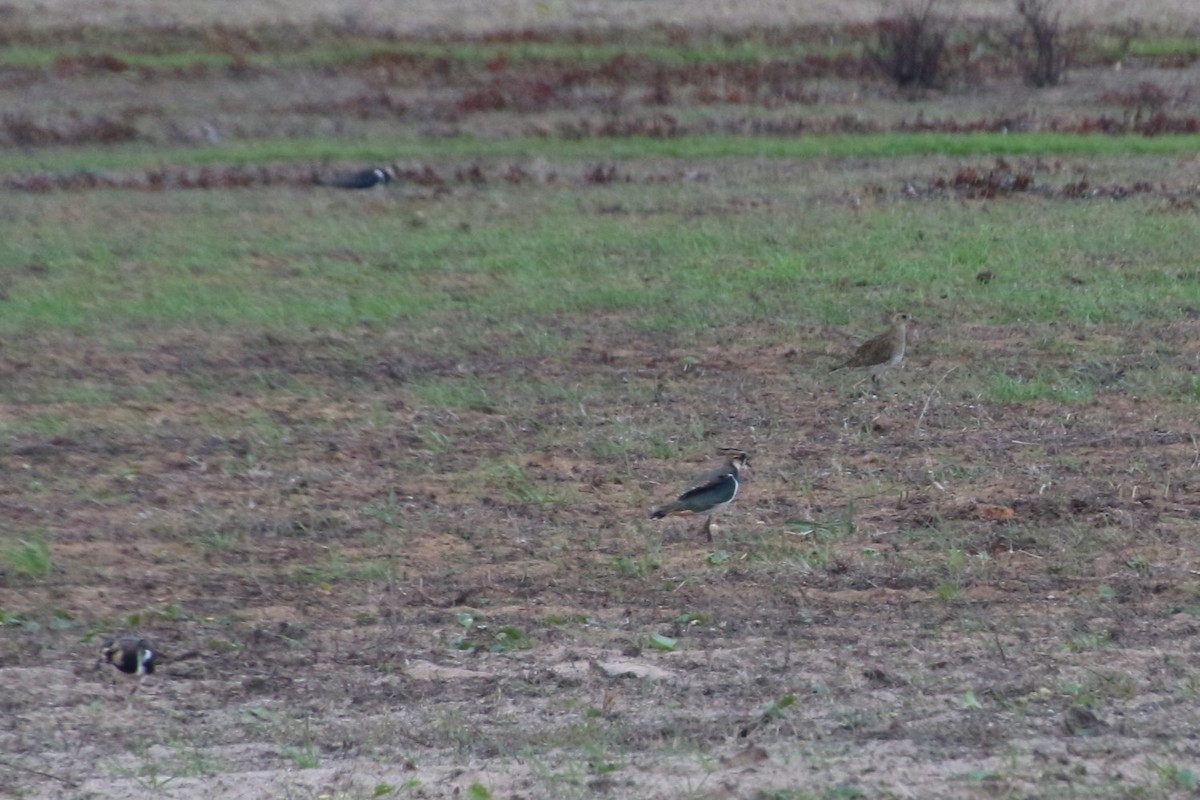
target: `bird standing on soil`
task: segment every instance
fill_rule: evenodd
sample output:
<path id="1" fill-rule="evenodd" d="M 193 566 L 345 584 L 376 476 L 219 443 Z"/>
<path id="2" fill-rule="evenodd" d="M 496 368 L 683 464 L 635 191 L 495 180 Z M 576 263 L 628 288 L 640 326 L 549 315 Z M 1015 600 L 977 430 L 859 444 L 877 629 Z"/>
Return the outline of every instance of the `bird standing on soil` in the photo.
<path id="1" fill-rule="evenodd" d="M 835 371 L 845 368 L 865 368 L 870 374 L 873 383 L 877 383 L 879 374 L 902 363 L 905 355 L 908 326 L 913 320 L 909 314 L 901 312 L 893 315 L 891 327 L 883 333 L 861 344 L 850 358 L 830 370 Z"/>
<path id="2" fill-rule="evenodd" d="M 375 168 L 336 177 L 324 184 L 331 187 L 347 189 L 366 189 L 389 183 L 393 178 L 391 172 L 384 168 Z"/>
<path id="3" fill-rule="evenodd" d="M 700 476 L 673 502 L 653 511 L 650 518 L 657 519 L 672 515 L 695 514 L 708 514 L 702 530 L 708 541 L 712 542 L 711 524 L 714 515 L 726 509 L 733 501 L 739 489 L 742 470 L 748 466 L 749 458 L 746 452 L 732 448 L 723 448 L 718 452 L 726 458 L 722 466 Z"/>
<path id="4" fill-rule="evenodd" d="M 140 686 L 143 677 L 154 672 L 157 657 L 154 648 L 147 639 L 134 635 L 127 635 L 106 642 L 101 650 L 100 659 L 96 665 L 97 670 L 104 663 L 111 664 L 119 671 L 137 680 L 128 696 L 133 695 Z"/>

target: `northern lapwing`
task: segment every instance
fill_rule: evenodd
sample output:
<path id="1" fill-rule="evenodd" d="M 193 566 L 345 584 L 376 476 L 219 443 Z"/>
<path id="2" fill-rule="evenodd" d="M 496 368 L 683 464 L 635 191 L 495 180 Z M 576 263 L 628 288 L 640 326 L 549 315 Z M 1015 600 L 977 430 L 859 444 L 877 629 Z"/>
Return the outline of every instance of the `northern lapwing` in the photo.
<path id="1" fill-rule="evenodd" d="M 391 171 L 385 168 L 375 168 L 338 176 L 323 184 L 332 187 L 346 189 L 367 189 L 387 184 L 394 178 Z"/>
<path id="2" fill-rule="evenodd" d="M 721 466 L 698 477 L 675 501 L 654 510 L 649 518 L 658 519 L 673 515 L 696 514 L 707 514 L 702 530 L 708 541 L 712 541 L 711 523 L 714 515 L 726 509 L 736 497 L 741 482 L 741 473 L 749 464 L 749 455 L 740 449 L 723 448 L 718 451 L 725 459 Z"/>
<path id="3" fill-rule="evenodd" d="M 144 676 L 154 672 L 157 655 L 152 644 L 145 638 L 134 635 L 126 635 L 107 641 L 101 650 L 100 657 L 96 665 L 97 670 L 105 663 L 110 664 L 122 673 L 136 680 L 129 694 L 130 697 L 137 691 Z"/>
<path id="4" fill-rule="evenodd" d="M 908 327 L 914 321 L 909 314 L 901 312 L 893 315 L 891 325 L 887 331 L 861 344 L 850 358 L 831 369 L 831 372 L 846 368 L 863 368 L 869 373 L 873 383 L 877 383 L 879 374 L 900 364 L 905 356 Z"/>

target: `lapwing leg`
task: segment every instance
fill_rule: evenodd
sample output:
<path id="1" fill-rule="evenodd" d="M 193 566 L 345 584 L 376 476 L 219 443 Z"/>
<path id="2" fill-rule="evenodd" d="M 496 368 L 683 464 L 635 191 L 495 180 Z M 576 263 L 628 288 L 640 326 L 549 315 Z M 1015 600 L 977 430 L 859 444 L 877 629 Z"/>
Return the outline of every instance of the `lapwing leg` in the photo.
<path id="1" fill-rule="evenodd" d="M 118 699 L 121 695 L 118 679 L 116 675 L 109 673 L 106 678 L 107 687 L 113 699 Z M 97 663 L 97 669 L 99 669 L 103 661 Z"/>
<path id="2" fill-rule="evenodd" d="M 711 526 L 713 515 L 709 514 L 706 519 L 702 531 L 705 535 L 708 542 L 713 542 L 713 538 L 711 528 Z"/>
<path id="3" fill-rule="evenodd" d="M 142 686 L 142 681 L 144 676 L 139 675 L 134 683 L 134 684 L 126 698 L 126 705 L 129 706 L 134 702 L 134 696 Z"/>

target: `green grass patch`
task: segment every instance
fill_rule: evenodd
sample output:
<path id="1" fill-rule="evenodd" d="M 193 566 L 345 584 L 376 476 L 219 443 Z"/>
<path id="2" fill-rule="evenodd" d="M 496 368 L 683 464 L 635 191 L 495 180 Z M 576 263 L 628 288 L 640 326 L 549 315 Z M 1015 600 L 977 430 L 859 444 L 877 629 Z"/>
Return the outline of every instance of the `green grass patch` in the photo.
<path id="1" fill-rule="evenodd" d="M 1194 37 L 1158 37 L 1151 39 L 1139 39 L 1131 41 L 1128 46 L 1128 55 L 1141 57 L 1158 58 L 1182 56 L 1200 56 L 1200 40 Z"/>
<path id="2" fill-rule="evenodd" d="M 634 38 L 628 41 L 592 44 L 562 41 L 533 41 L 509 43 L 451 42 L 412 42 L 393 45 L 370 44 L 347 47 L 322 47 L 291 54 L 263 56 L 264 63 L 312 64 L 316 65 L 403 58 L 446 59 L 476 68 L 503 60 L 506 64 L 519 65 L 566 63 L 577 65 L 602 65 L 621 58 L 647 61 L 666 67 L 684 67 L 701 64 L 756 63 L 769 59 L 786 60 L 808 53 L 831 54 L 849 51 L 845 48 L 814 47 L 801 49 L 773 46 L 751 38 L 706 39 L 683 45 L 673 45 Z"/>
<path id="3" fill-rule="evenodd" d="M 433 380 L 413 386 L 412 391 L 418 400 L 430 408 L 435 408 L 476 411 L 483 413 L 494 413 L 499 409 L 487 388 L 480 380 L 469 376 L 462 376 Z"/>
<path id="4" fill-rule="evenodd" d="M 353 142 L 333 141 L 327 138 L 249 139 L 202 147 L 175 147 L 147 148 L 144 144 L 28 151 L 13 149 L 0 153 L 0 171 L 15 172 L 43 169 L 58 172 L 83 169 L 112 169 L 153 168 L 164 164 L 197 165 L 329 160 L 389 163 L 401 152 L 407 160 L 468 159 L 474 158 L 625 159 L 653 156 L 683 159 L 771 158 L 791 159 L 934 156 L 967 156 L 1074 155 L 1095 157 L 1125 155 L 1170 155 L 1200 150 L 1200 134 L 1181 134 L 1150 137 L 1134 135 L 984 132 L 964 134 L 926 133 L 887 133 L 804 135 L 789 138 L 752 135 L 559 139 L 536 137 L 486 138 L 467 135 L 452 137 L 372 137 Z"/>
<path id="5" fill-rule="evenodd" d="M 620 38 L 592 37 L 595 41 L 580 41 L 574 36 L 540 38 L 536 40 L 485 41 L 472 37 L 411 38 L 399 41 L 390 36 L 312 29 L 308 31 L 260 29 L 245 37 L 212 36 L 209 30 L 184 28 L 144 32 L 98 29 L 76 30 L 72 36 L 59 39 L 44 36 L 8 44 L 0 58 L 2 67 L 48 68 L 63 59 L 115 58 L 132 68 L 169 70 L 232 65 L 236 53 L 238 66 L 263 68 L 337 67 L 366 63 L 400 63 L 418 71 L 424 62 L 448 63 L 477 70 L 488 64 L 529 65 L 541 62 L 599 66 L 620 58 L 648 61 L 661 66 L 678 68 L 701 64 L 758 63 L 767 60 L 792 60 L 811 55 L 828 57 L 862 53 L 862 41 L 837 30 L 784 43 L 747 31 L 735 37 L 696 32 L 681 40 L 669 37 L 660 29 L 624 32 Z"/>
<path id="6" fill-rule="evenodd" d="M 577 37 L 545 37 L 534 40 L 487 41 L 469 37 L 412 38 L 399 41 L 362 32 L 349 35 L 341 31 L 311 29 L 306 31 L 261 29 L 244 38 L 213 36 L 203 29 L 154 29 L 153 33 L 84 28 L 65 38 L 36 37 L 32 40 L 9 43 L 0 57 L 0 66 L 12 68 L 50 68 L 63 59 L 115 58 L 134 69 L 164 70 L 230 66 L 264 68 L 338 67 L 367 63 L 401 63 L 418 70 L 422 62 L 449 62 L 463 68 L 480 69 L 489 64 L 525 66 L 541 63 L 600 66 L 621 58 L 643 61 L 671 69 L 714 64 L 755 64 L 767 61 L 793 61 L 811 56 L 829 58 L 862 56 L 866 42 L 861 32 L 833 27 L 799 36 L 764 36 L 752 29 L 733 36 L 693 31 L 682 39 L 669 36 L 660 28 L 624 31 L 619 40 L 597 36 L 580 42 Z M 1149 58 L 1184 57 L 1200 54 L 1200 45 L 1192 38 L 1168 35 L 1130 40 L 1102 33 L 1082 45 L 1112 58 L 1131 56 Z M 973 46 L 979 37 L 973 30 L 952 30 L 955 40 Z"/>
<path id="7" fill-rule="evenodd" d="M 374 557 L 361 551 L 350 552 L 335 544 L 319 547 L 318 555 L 293 568 L 288 576 L 294 584 L 313 586 L 322 591 L 329 591 L 341 584 L 387 582 L 395 578 L 394 567 L 389 556 Z"/>
<path id="8" fill-rule="evenodd" d="M 1003 373 L 994 375 L 990 380 L 985 398 L 991 402 L 1006 403 L 1040 401 L 1073 404 L 1090 402 L 1093 397 L 1093 390 L 1089 385 L 1069 377 L 1044 374 L 1027 378 Z"/>
<path id="9" fill-rule="evenodd" d="M 0 545 L 0 572 L 8 572 L 27 579 L 42 579 L 50 574 L 53 564 L 50 546 L 43 532 L 35 531 L 22 534 L 8 535 Z"/>
<path id="10" fill-rule="evenodd" d="M 546 482 L 534 479 L 527 471 L 518 464 L 511 462 L 503 462 L 484 469 L 484 486 L 500 493 L 509 502 L 524 506 L 548 506 L 563 505 L 569 499 L 565 489 Z"/>
<path id="11" fill-rule="evenodd" d="M 0 331 L 19 350 L 23 338 L 36 334 L 104 337 L 124 353 L 137 340 L 174 331 L 239 333 L 249 342 L 267 332 L 297 340 L 311 339 L 313 331 L 407 328 L 420 352 L 512 364 L 561 355 L 577 342 L 563 332 L 562 319 L 608 319 L 657 335 L 702 335 L 716 326 L 757 323 L 788 328 L 812 323 L 845 326 L 860 336 L 873 331 L 890 311 L 902 307 L 936 325 L 976 323 L 1041 325 L 1062 320 L 1091 325 L 1169 321 L 1195 303 L 1192 258 L 1200 238 L 1187 215 L 1147 214 L 1152 202 L 997 202 L 981 208 L 933 203 L 891 203 L 857 216 L 838 206 L 809 205 L 790 185 L 779 185 L 776 202 L 752 214 L 708 214 L 709 199 L 681 197 L 676 186 L 623 184 L 603 187 L 553 187 L 534 193 L 512 186 L 440 201 L 430 206 L 432 225 L 397 229 L 393 210 L 365 211 L 359 203 L 330 202 L 307 193 L 212 192 L 155 196 L 103 193 L 8 199 L 5 204 L 32 202 L 44 224 L 30 226 L 24 213 L 0 221 L 0 259 L 43 266 L 9 285 Z M 499 391 L 466 374 L 415 380 L 409 389 L 431 406 L 485 410 L 535 398 L 586 400 L 588 389 L 537 379 Z M 130 388 L 93 380 L 60 383 L 58 398 L 90 405 L 132 398 Z M 293 392 L 306 381 L 268 362 L 251 379 Z M 365 374 L 375 369 L 357 349 L 321 354 L 330 364 Z M 1051 391 L 1044 380 L 1031 388 L 997 382 L 994 393 L 1033 397 Z M 1082 374 L 1073 384 L 1056 383 L 1060 396 L 1085 397 Z M 593 209 L 615 203 L 646 212 L 604 216 Z M 974 280 L 984 267 L 996 275 L 986 287 Z M 691 368 L 705 368 L 703 352 L 694 350 Z M 69 206 L 76 218 L 66 227 L 57 223 Z M 479 219 L 469 233 L 456 225 L 463 218 Z M 37 388 L 8 388 L 28 398 Z M 935 337 L 921 346 L 947 347 Z M 254 345 L 269 355 L 274 344 Z M 149 399 L 168 391 L 161 383 Z"/>

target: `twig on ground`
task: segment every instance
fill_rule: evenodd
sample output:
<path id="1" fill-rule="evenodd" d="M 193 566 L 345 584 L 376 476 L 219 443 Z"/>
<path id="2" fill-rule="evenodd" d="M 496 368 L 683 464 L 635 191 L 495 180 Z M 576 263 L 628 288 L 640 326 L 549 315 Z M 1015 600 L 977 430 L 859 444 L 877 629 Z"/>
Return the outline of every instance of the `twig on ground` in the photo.
<path id="1" fill-rule="evenodd" d="M 940 386 L 950 374 L 958 368 L 957 364 L 945 372 L 937 382 L 927 397 L 924 404 L 915 426 L 914 433 L 919 433 L 920 429 L 933 397 L 937 393 Z"/>
<path id="2" fill-rule="evenodd" d="M 35 769 L 11 762 L 6 759 L 0 758 L 0 765 L 15 770 L 51 779 L 60 782 L 69 787 L 76 788 L 80 785 L 72 780 L 50 773 Z"/>

